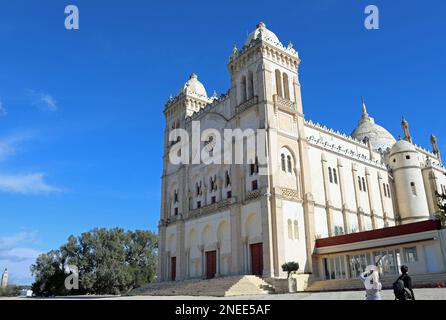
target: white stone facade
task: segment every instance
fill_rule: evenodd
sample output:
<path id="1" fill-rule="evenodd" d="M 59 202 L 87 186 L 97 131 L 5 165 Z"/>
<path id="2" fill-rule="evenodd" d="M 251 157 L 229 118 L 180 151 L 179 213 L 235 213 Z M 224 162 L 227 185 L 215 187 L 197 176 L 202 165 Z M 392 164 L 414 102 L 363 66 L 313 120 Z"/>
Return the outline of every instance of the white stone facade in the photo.
<path id="1" fill-rule="evenodd" d="M 446 190 L 446 179 L 438 150 L 434 145 L 435 154 L 412 144 L 410 135 L 405 127 L 405 139 L 397 142 L 385 129 L 375 124 L 363 105 L 363 116 L 351 137 L 304 119 L 299 78 L 299 56 L 291 44 L 283 46 L 275 35 L 260 22 L 241 50 L 234 49 L 227 65 L 231 78 L 231 87 L 226 94 L 209 96 L 196 75 L 192 75 L 178 95 L 167 102 L 164 111 L 166 122 L 163 164 L 161 217 L 159 227 L 159 264 L 158 277 L 160 281 L 205 278 L 213 268 L 215 276 L 258 273 L 258 267 L 264 277 L 284 277 L 281 264 L 296 260 L 301 267 L 299 272 L 319 274 L 321 266 L 314 256 L 316 239 L 381 228 L 428 219 L 438 211 L 435 192 Z M 265 129 L 268 163 L 264 167 L 270 174 L 261 176 L 251 164 L 172 164 L 169 160 L 169 152 L 174 144 L 168 140 L 172 129 L 181 128 L 191 133 L 193 121 L 199 121 L 201 130 L 214 129 L 221 132 L 225 129 Z M 202 147 L 208 144 L 216 153 L 219 145 L 210 140 L 206 143 L 199 141 Z M 198 151 L 193 144 L 190 157 L 194 157 Z"/>

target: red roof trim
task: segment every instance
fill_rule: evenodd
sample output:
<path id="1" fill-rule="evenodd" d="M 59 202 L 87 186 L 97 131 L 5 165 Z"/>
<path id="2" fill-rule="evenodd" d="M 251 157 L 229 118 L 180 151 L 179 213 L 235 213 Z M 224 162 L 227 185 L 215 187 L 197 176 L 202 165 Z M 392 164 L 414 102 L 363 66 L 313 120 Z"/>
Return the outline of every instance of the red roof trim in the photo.
<path id="1" fill-rule="evenodd" d="M 441 230 L 441 222 L 438 220 L 427 220 L 424 221 L 408 224 L 361 232 L 319 239 L 316 240 L 316 247 L 318 248 L 339 245 L 372 240 L 403 235 L 424 232 L 434 230 Z"/>

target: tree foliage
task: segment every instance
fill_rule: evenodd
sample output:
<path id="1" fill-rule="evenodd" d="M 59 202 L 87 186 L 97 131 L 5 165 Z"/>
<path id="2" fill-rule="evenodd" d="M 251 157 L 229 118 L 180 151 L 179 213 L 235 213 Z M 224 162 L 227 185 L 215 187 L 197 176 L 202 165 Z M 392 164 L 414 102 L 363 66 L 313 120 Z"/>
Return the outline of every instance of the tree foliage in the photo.
<path id="1" fill-rule="evenodd" d="M 13 285 L 9 285 L 6 287 L 0 287 L 0 297 L 12 297 L 17 296 L 21 293 L 20 292 L 21 287 L 19 286 Z"/>
<path id="2" fill-rule="evenodd" d="M 32 289 L 35 294 L 47 296 L 52 295 L 87 294 L 121 294 L 154 280 L 156 272 L 157 236 L 149 231 L 125 231 L 119 228 L 112 229 L 96 228 L 77 237 L 72 236 L 57 250 L 53 250 L 38 257 L 35 264 L 30 268 L 36 279 Z M 74 266 L 78 271 L 79 290 L 66 290 L 65 285 L 65 280 L 73 271 Z"/>
<path id="3" fill-rule="evenodd" d="M 282 265 L 282 270 L 285 272 L 287 272 L 287 277 L 289 278 L 291 274 L 297 272 L 299 269 L 299 264 L 296 262 L 287 262 Z"/>
<path id="4" fill-rule="evenodd" d="M 437 214 L 437 218 L 441 220 L 442 224 L 445 225 L 446 223 L 446 194 L 444 193 L 440 194 L 437 192 L 436 192 L 438 207 L 439 207 L 439 211 Z"/>

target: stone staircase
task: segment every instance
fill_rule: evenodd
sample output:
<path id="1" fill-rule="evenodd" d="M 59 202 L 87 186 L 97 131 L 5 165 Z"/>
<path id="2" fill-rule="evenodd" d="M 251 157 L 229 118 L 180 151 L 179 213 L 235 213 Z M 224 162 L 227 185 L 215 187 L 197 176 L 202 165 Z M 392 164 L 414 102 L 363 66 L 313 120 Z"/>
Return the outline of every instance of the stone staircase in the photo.
<path id="1" fill-rule="evenodd" d="M 315 281 L 310 284 L 305 291 L 315 292 L 324 291 L 335 291 L 358 290 L 363 290 L 364 286 L 361 280 L 357 279 L 342 279 L 340 280 L 331 280 Z M 423 274 L 417 274 L 411 275 L 412 281 L 414 287 L 446 287 L 446 273 L 425 273 Z M 391 289 L 394 281 L 396 280 L 397 276 L 384 276 L 380 278 L 380 280 L 384 289 Z"/>
<path id="2" fill-rule="evenodd" d="M 207 280 L 196 279 L 192 280 L 165 282 L 153 283 L 133 290 L 127 295 L 140 295 L 163 296 L 215 296 L 219 297 L 228 296 L 255 295 L 269 294 L 274 293 L 274 288 L 259 277 L 251 275 L 246 275 L 244 276 L 232 276 L 215 278 Z"/>

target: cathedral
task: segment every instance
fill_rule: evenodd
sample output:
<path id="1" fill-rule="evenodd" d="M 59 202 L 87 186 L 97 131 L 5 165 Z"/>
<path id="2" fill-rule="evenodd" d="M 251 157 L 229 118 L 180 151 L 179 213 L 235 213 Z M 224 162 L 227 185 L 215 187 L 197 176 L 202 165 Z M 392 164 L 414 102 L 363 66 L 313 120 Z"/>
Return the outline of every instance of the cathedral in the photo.
<path id="1" fill-rule="evenodd" d="M 305 118 L 299 78 L 300 57 L 291 43 L 284 46 L 276 35 L 260 22 L 239 50 L 235 46 L 227 64 L 231 84 L 227 93 L 209 95 L 197 75 L 192 74 L 175 97 L 170 97 L 164 107 L 165 125 L 159 242 L 158 281 L 168 281 L 254 274 L 264 278 L 287 278 L 281 266 L 287 262 L 298 262 L 300 274 L 324 280 L 357 278 L 367 265 L 380 262 L 382 274 L 397 275 L 401 264 L 408 265 L 412 273 L 446 272 L 446 235 L 439 221 L 435 219 L 438 208 L 436 193 L 446 193 L 446 178 L 435 136 L 431 136 L 432 152 L 415 144 L 406 119 L 401 120 L 403 138 L 396 139 L 369 114 L 363 100 L 360 119 L 350 136 Z M 233 129 L 264 129 L 263 140 L 267 162 L 260 164 L 255 161 L 243 163 L 171 163 L 168 153 L 183 140 L 172 138 L 172 131 L 180 128 L 192 134 L 193 123 L 199 123 L 201 131 Z M 210 138 L 196 142 L 211 151 L 221 146 Z M 186 155 L 193 157 L 194 150 Z"/>

